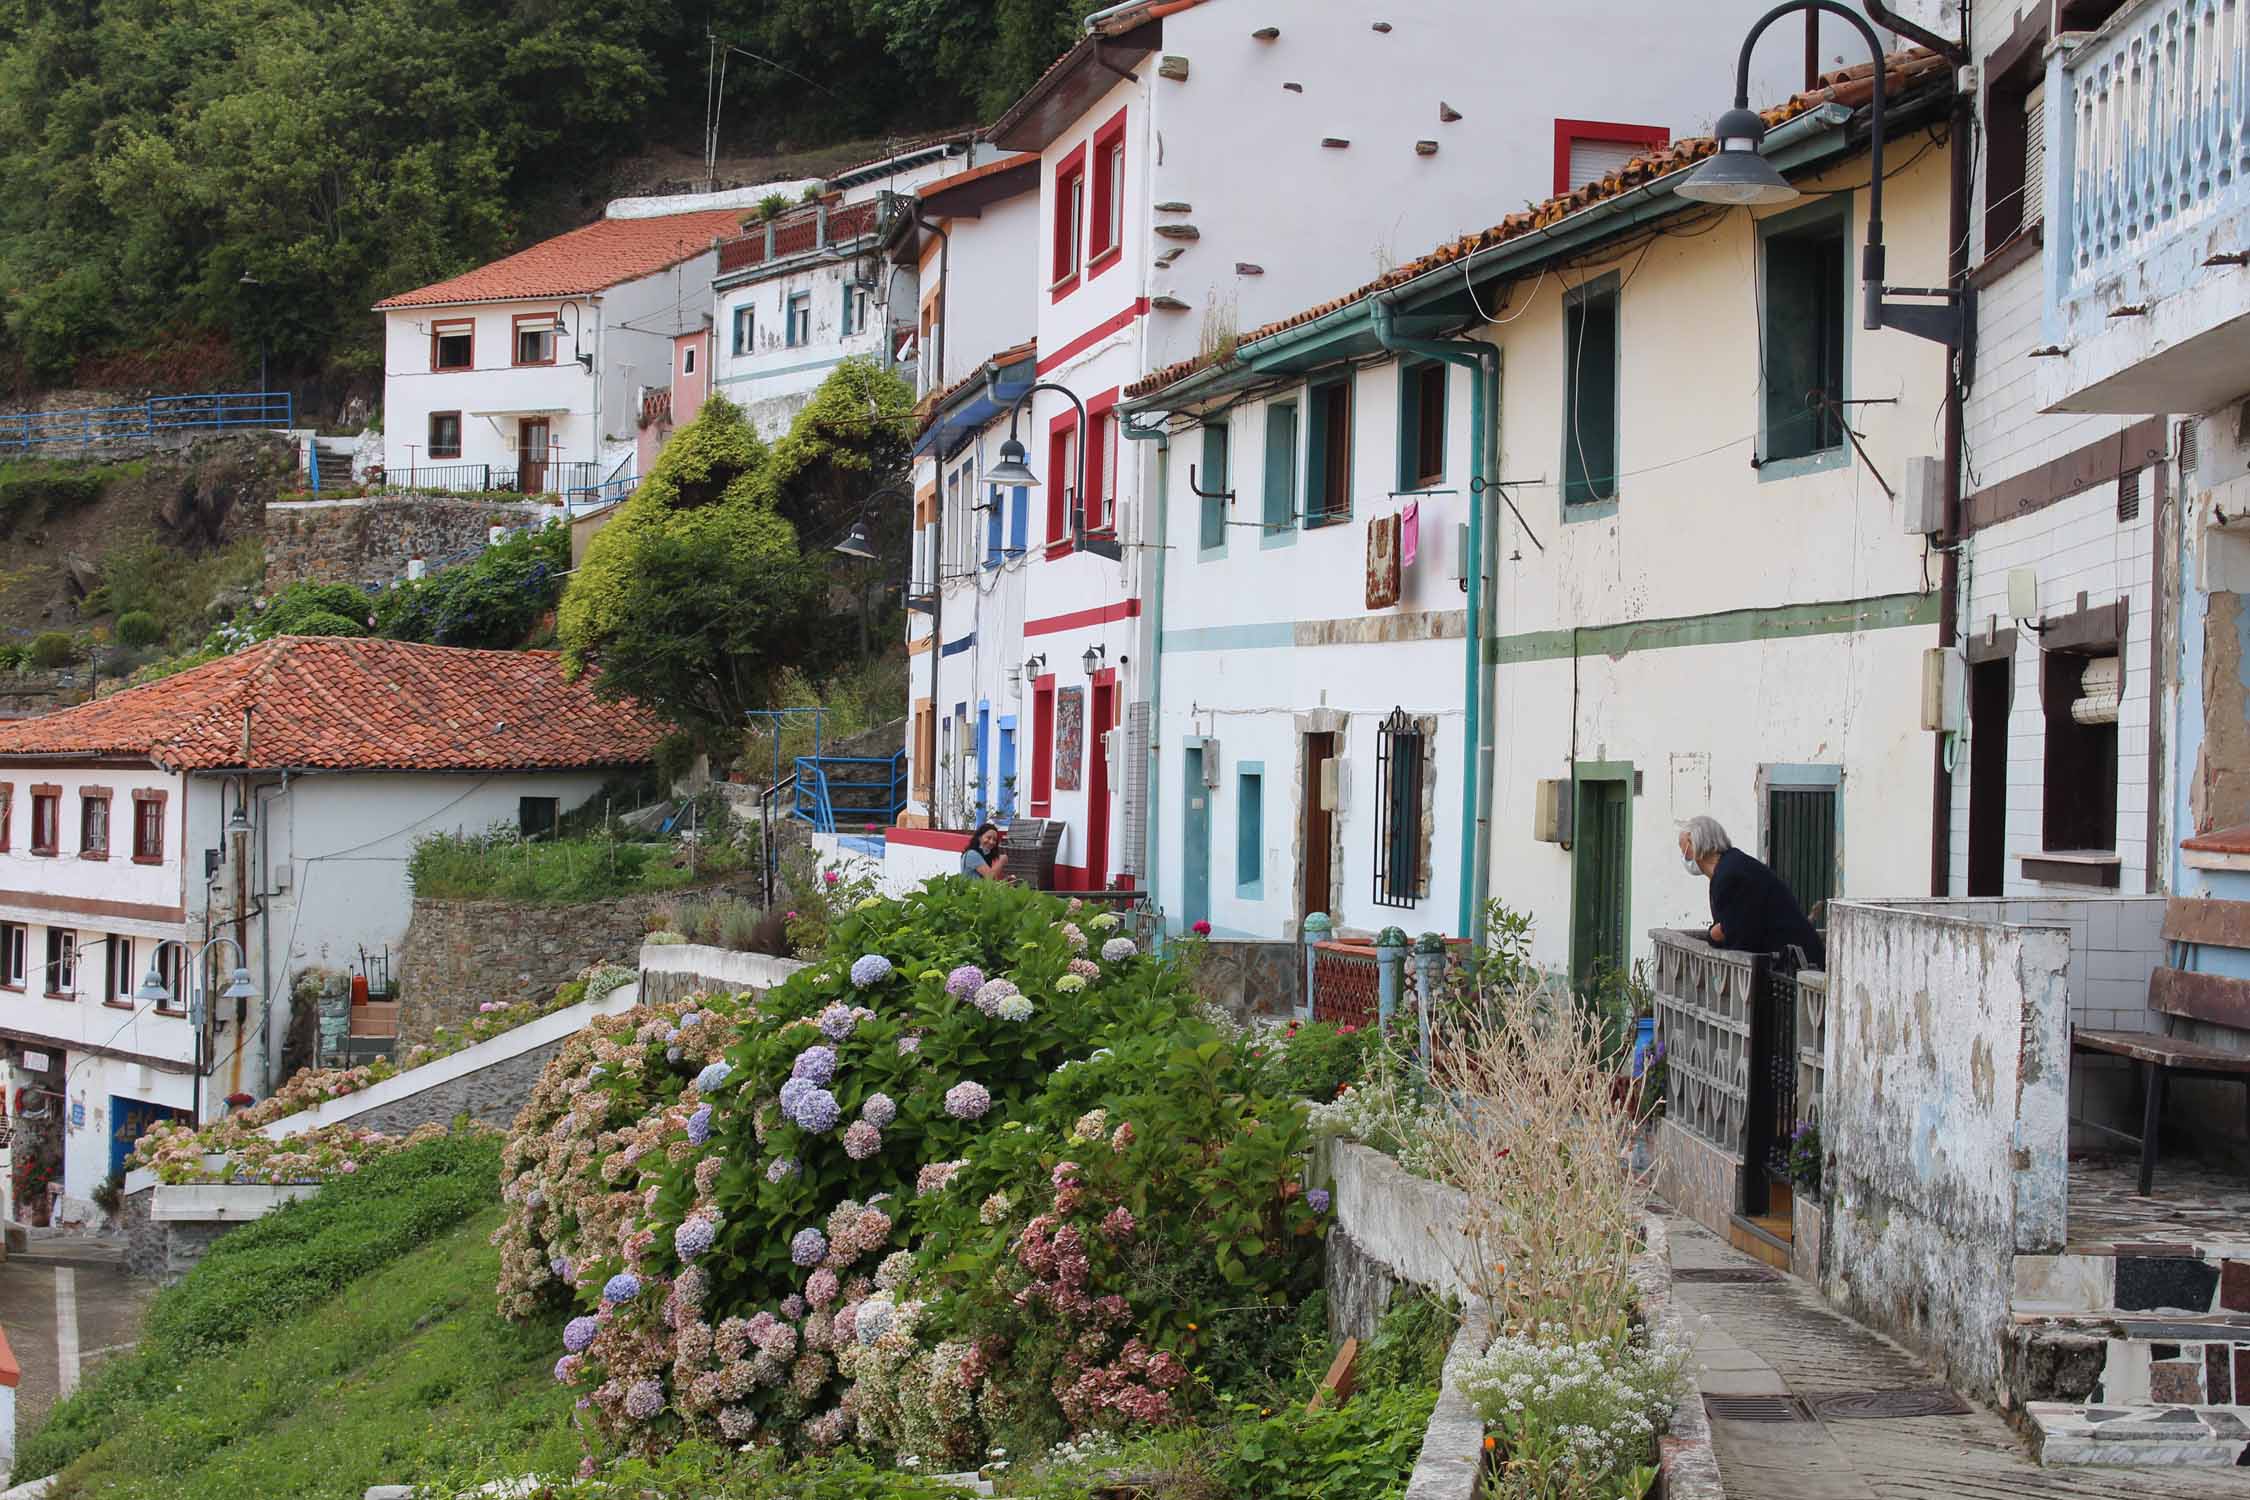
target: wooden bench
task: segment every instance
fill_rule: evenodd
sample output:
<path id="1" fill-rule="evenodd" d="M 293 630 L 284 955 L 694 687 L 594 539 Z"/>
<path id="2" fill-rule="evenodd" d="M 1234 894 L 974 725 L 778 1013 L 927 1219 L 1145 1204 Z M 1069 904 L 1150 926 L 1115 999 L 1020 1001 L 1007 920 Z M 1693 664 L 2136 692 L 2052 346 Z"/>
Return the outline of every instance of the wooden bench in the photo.
<path id="1" fill-rule="evenodd" d="M 2122 1057 L 2138 1064 L 2144 1087 L 2144 1118 L 2140 1146 L 2139 1194 L 2151 1193 L 2166 1089 L 2170 1077 L 2226 1079 L 2245 1085 L 2245 1123 L 2250 1126 L 2250 1055 L 2171 1035 L 2176 1020 L 2189 1020 L 2250 1032 L 2250 980 L 2160 966 L 2151 973 L 2147 998 L 2148 1010 L 2165 1017 L 2163 1033 L 2072 1030 L 2072 1049 Z"/>

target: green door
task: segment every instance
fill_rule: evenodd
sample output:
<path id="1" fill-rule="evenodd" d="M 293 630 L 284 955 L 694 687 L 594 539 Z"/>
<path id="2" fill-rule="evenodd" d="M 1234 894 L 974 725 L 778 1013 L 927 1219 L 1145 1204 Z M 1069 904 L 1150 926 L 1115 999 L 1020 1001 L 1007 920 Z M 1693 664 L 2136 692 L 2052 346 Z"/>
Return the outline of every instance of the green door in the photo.
<path id="1" fill-rule="evenodd" d="M 1825 928 L 1825 904 L 1834 894 L 1836 866 L 1836 791 L 1832 788 L 1769 788 L 1767 862 L 1816 925 Z"/>
<path id="2" fill-rule="evenodd" d="M 1624 968 L 1629 952 L 1630 782 L 1620 779 L 1582 779 L 1578 782 L 1573 851 L 1573 975 L 1581 985 L 1603 968 Z"/>

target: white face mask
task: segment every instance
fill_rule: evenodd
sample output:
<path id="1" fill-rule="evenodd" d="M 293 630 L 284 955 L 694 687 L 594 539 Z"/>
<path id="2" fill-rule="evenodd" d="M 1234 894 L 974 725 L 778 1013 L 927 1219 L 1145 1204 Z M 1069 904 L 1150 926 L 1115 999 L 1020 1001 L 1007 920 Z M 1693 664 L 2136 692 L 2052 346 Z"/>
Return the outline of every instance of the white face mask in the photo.
<path id="1" fill-rule="evenodd" d="M 1687 872 L 1693 876 L 1702 877 L 1705 873 L 1697 861 L 1691 856 L 1683 855 L 1682 860 Z"/>

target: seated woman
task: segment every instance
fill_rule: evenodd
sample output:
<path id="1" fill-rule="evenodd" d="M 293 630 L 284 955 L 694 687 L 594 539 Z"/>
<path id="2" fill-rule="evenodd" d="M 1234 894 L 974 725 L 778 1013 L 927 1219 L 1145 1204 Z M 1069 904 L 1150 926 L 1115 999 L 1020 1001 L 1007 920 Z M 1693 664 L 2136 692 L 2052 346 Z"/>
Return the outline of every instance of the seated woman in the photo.
<path id="1" fill-rule="evenodd" d="M 1001 851 L 1002 833 L 996 825 L 986 822 L 976 829 L 969 844 L 962 852 L 960 869 L 963 874 L 994 880 L 1006 879 L 1005 870 L 1007 855 Z"/>

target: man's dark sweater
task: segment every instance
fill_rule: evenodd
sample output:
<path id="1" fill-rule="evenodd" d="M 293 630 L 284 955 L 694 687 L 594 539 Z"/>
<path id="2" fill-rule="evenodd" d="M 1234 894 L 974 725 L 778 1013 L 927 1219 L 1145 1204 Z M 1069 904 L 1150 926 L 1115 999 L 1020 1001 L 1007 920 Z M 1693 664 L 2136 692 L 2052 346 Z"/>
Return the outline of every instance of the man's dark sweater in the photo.
<path id="1" fill-rule="evenodd" d="M 1712 920 L 1722 929 L 1722 947 L 1769 954 L 1792 944 L 1802 949 L 1811 965 L 1825 967 L 1824 943 L 1785 884 L 1769 867 L 1741 850 L 1730 848 L 1720 855 L 1709 880 Z"/>

